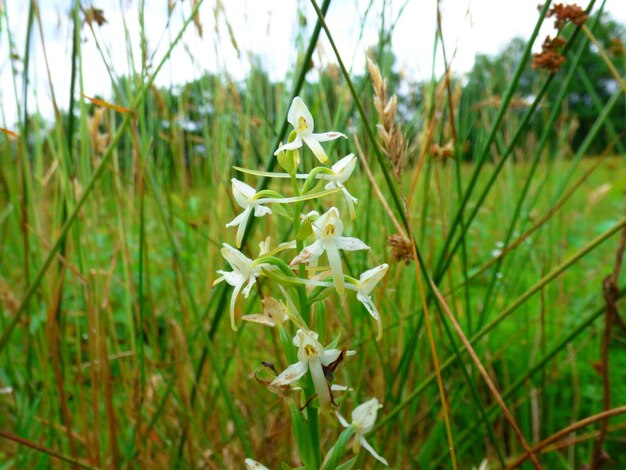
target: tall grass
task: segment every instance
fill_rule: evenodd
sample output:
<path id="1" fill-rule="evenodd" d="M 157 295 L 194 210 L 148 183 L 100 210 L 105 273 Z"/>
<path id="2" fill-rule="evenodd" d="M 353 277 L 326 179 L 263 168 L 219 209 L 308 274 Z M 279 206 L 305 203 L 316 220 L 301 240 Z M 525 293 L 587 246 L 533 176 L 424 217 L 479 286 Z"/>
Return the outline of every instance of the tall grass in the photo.
<path id="1" fill-rule="evenodd" d="M 287 405 L 253 378 L 262 361 L 277 359 L 286 366 L 277 335 L 243 327 L 234 335 L 225 320 L 227 292 L 224 286 L 210 287 L 222 263 L 218 247 L 228 236 L 223 223 L 236 212 L 228 187 L 232 165 L 272 169 L 273 151 L 286 136 L 286 111 L 293 95 L 304 95 L 321 128 L 352 128 L 351 143 L 335 143 L 328 154 L 335 160 L 356 147 L 372 172 L 371 180 L 362 167 L 351 185 L 360 197 L 353 235 L 366 241 L 376 255 L 358 252 L 346 262 L 353 273 L 387 261 L 392 267 L 377 300 L 385 328 L 384 340 L 374 343 L 375 327 L 360 303 L 331 296 L 325 308 L 333 313 L 320 333 L 341 331 L 342 342 L 359 352 L 337 380 L 352 385 L 356 402 L 376 395 L 384 405 L 372 440 L 395 468 L 469 468 L 487 458 L 494 469 L 533 457 L 545 468 L 577 468 L 591 460 L 601 420 L 579 428 L 574 423 L 605 411 L 606 380 L 611 381 L 611 408 L 623 407 L 626 390 L 623 330 L 617 325 L 608 344 L 609 365 L 602 358 L 605 306 L 603 279 L 612 272 L 625 219 L 626 168 L 608 115 L 625 90 L 620 86 L 608 102 L 594 101 L 597 120 L 581 146 L 571 151 L 572 119 L 562 105 L 573 80 L 587 80 L 579 61 L 597 23 L 566 29 L 566 79 L 557 83 L 548 72 L 536 71 L 542 82 L 521 114 L 512 108 L 543 17 L 528 35 L 524 56 L 497 106 L 467 107 L 450 75 L 434 76 L 419 92 L 423 99 L 397 115 L 407 143 L 404 167 L 396 178 L 377 133 L 371 81 L 348 70 L 323 17 L 334 15 L 331 1 L 301 5 L 316 21 L 314 28 L 300 27 L 305 42 L 291 78 L 274 84 L 255 68 L 244 83 L 236 83 L 225 73 L 204 76 L 179 90 L 155 87 L 153 82 L 194 25 L 202 0 L 174 5 L 186 22 L 168 31 L 169 44 L 161 58 L 149 55 L 144 25 L 149 19 L 148 5 L 139 1 L 138 16 L 143 50 L 128 49 L 129 58 L 142 57 L 140 70 L 128 78 L 115 75 L 105 44 L 97 43 L 98 52 L 110 71 L 112 94 L 99 101 L 85 98 L 83 39 L 97 37 L 83 21 L 87 6 L 71 1 L 71 101 L 59 104 L 52 122 L 37 120 L 31 102 L 31 50 L 46 50 L 37 1 L 32 0 L 25 18 L 10 18 L 3 8 L 1 34 L 22 59 L 11 62 L 18 123 L 0 137 L 0 468 L 37 468 L 70 464 L 87 468 L 240 468 L 248 455 L 277 469 L 282 462 L 298 467 Z M 626 465 L 623 416 L 616 410 L 601 444 L 615 469 Z M 380 47 L 369 50 L 385 77 L 393 73 L 387 52 L 397 16 L 381 26 Z M 319 37 L 328 39 L 337 68 L 322 69 L 312 63 Z M 293 237 L 285 223 L 264 218 L 254 233 L 281 233 L 286 241 Z M 322 446 L 331 447 L 339 429 L 322 416 L 318 427 Z M 387 238 L 402 231 L 406 242 L 407 261 L 395 259 Z M 603 156 L 588 156 L 589 146 L 600 134 L 614 136 Z M 27 23 L 26 45 L 15 44 L 14 21 Z M 449 141 L 457 158 L 437 159 L 434 143 L 442 148 Z M 260 311 L 258 296 L 252 294 L 237 314 Z M 460 158 L 469 131 L 477 131 L 467 162 Z M 386 2 L 372 2 L 365 15 L 391 11 Z M 442 56 L 446 31 L 439 30 L 433 56 Z M 539 136 L 530 131 L 529 119 L 542 119 L 543 131 Z M 551 86 L 562 90 L 555 102 L 543 100 Z M 259 240 L 246 235 L 244 247 L 254 254 Z M 370 468 L 374 460 L 359 455 L 356 466 Z M 614 74 L 624 76 L 623 64 L 609 62 Z M 618 298 L 623 297 L 624 273 L 618 279 Z M 558 440 L 535 450 L 543 440 L 555 435 Z M 310 66 L 318 70 L 320 80 L 311 79 Z M 495 93 L 487 83 L 485 98 Z M 272 188 L 290 192 L 289 184 Z"/>

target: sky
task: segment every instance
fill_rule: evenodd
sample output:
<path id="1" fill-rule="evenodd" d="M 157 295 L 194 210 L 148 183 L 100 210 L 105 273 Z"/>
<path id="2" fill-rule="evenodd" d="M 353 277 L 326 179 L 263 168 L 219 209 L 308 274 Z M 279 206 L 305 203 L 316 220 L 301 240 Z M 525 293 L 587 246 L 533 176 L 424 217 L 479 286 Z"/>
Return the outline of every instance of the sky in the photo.
<path id="1" fill-rule="evenodd" d="M 252 55 L 260 58 L 263 66 L 274 80 L 283 80 L 294 66 L 298 54 L 305 46 L 316 19 L 315 11 L 308 0 L 204 0 L 199 13 L 203 31 L 202 38 L 194 25 L 190 26 L 156 81 L 156 85 L 180 84 L 199 77 L 207 71 L 227 74 L 235 80 L 243 79 L 249 69 Z M 398 71 L 415 80 L 430 77 L 433 69 L 433 47 L 436 24 L 436 0 L 370 0 L 361 0 L 333 0 L 327 15 L 327 22 L 344 62 L 357 73 L 363 72 L 366 48 L 376 44 L 382 16 L 389 23 L 397 20 L 392 39 Z M 539 0 L 441 0 L 442 23 L 447 53 L 452 56 L 452 70 L 461 74 L 471 68 L 476 54 L 495 54 L 515 36 L 529 37 L 537 20 Z M 111 79 L 96 44 L 97 40 L 116 75 L 120 76 L 140 67 L 140 28 L 138 0 L 83 0 L 83 5 L 92 5 L 103 10 L 108 22 L 101 27 L 94 26 L 95 37 L 85 25 L 81 35 L 82 58 L 81 77 L 84 95 L 109 97 Z M 45 45 L 55 97 L 63 109 L 67 107 L 71 66 L 71 19 L 68 13 L 73 0 L 38 0 L 41 12 L 43 39 L 36 25 L 31 48 L 30 92 L 28 99 L 29 112 L 38 111 L 46 117 L 52 117 L 52 102 L 42 45 Z M 3 19 L 0 29 L 0 127 L 14 128 L 15 123 L 21 94 L 21 77 L 14 83 L 12 65 L 21 72 L 21 63 L 10 59 L 9 32 L 19 56 L 24 57 L 29 0 L 0 0 L 0 8 L 5 8 L 9 27 Z M 158 63 L 196 0 L 145 0 L 145 26 L 149 54 L 154 64 Z M 323 65 L 336 62 L 324 32 L 313 58 L 316 64 Z M 621 0 L 607 0 L 605 9 L 617 20 L 626 23 L 626 11 Z M 546 34 L 554 35 L 553 20 L 548 19 L 544 24 L 534 47 L 538 49 Z M 434 72 L 441 75 L 443 66 L 440 57 L 435 59 Z M 302 16 L 306 19 L 305 37 L 297 38 L 302 32 L 298 19 Z M 168 3 L 174 4 L 168 29 Z M 133 61 L 129 61 L 128 42 L 134 54 Z"/>

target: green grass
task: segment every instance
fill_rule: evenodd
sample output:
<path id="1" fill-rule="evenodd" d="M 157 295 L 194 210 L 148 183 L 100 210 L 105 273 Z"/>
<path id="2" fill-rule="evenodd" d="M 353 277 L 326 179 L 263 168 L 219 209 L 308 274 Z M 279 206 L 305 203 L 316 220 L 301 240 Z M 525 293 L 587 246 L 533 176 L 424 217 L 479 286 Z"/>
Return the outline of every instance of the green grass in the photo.
<path id="1" fill-rule="evenodd" d="M 239 468 L 247 456 L 273 467 L 299 464 L 288 401 L 269 392 L 253 375 L 266 360 L 280 370 L 293 360 L 277 331 L 242 324 L 235 334 L 228 323 L 229 287 L 210 287 L 224 263 L 218 248 L 235 236 L 225 225 L 239 211 L 230 194 L 230 178 L 236 176 L 255 186 L 269 183 L 233 172 L 232 165 L 259 168 L 274 165 L 272 153 L 288 128 L 284 119 L 292 94 L 305 97 L 320 130 L 345 130 L 354 123 L 352 138 L 326 147 L 333 162 L 360 145 L 384 197 L 405 231 L 413 233 L 424 275 L 434 280 L 531 447 L 576 421 L 602 411 L 603 382 L 598 370 L 604 325 L 603 279 L 612 271 L 625 214 L 626 170 L 623 155 L 587 156 L 585 147 L 571 151 L 569 127 L 576 125 L 555 102 L 537 112 L 542 87 L 565 86 L 576 77 L 579 39 L 573 35 L 567 80 L 556 84 L 543 72 L 537 100 L 520 114 L 505 107 L 518 90 L 513 79 L 501 108 L 465 109 L 460 101 L 447 101 L 443 77 L 428 83 L 433 99 L 416 104 L 416 121 L 403 122 L 409 162 L 396 182 L 374 135 L 376 120 L 369 79 L 340 77 L 333 86 L 304 80 L 317 35 L 331 33 L 318 24 L 292 81 L 275 85 L 252 73 L 244 88 L 221 76 L 205 76 L 179 94 L 150 86 L 163 61 L 129 79 L 118 79 L 112 101 L 133 111 L 124 115 L 108 109 L 100 129 L 114 144 L 98 152 L 88 130 L 94 106 L 78 97 L 83 85 L 77 78 L 73 120 L 60 116 L 40 132 L 39 121 L 19 119 L 18 138 L 0 140 L 0 388 L 12 387 L 0 397 L 0 468 L 46 468 L 58 461 L 53 452 L 90 467 L 203 468 Z M 346 224 L 346 233 L 364 240 L 372 249 L 345 257 L 345 266 L 354 275 L 387 261 L 392 267 L 374 298 L 383 316 L 384 338 L 375 343 L 376 325 L 355 297 L 331 295 L 314 317 L 323 345 L 338 339 L 341 346 L 359 351 L 338 368 L 335 381 L 352 386 L 341 413 L 374 396 L 384 404 L 369 442 L 396 468 L 453 468 L 449 448 L 452 441 L 459 468 L 470 468 L 487 458 L 494 467 L 525 452 L 427 286 L 422 299 L 415 263 L 393 261 L 387 237 L 398 232 L 360 164 L 348 187 L 359 199 L 356 220 Z M 578 430 L 566 447 L 537 455 L 544 468 L 577 468 L 590 460 L 597 424 Z M 455 108 L 459 136 L 472 134 L 471 161 L 433 159 L 429 144 L 450 140 L 450 105 Z M 624 335 L 617 327 L 609 350 L 612 407 L 623 406 L 626 389 Z M 265 216 L 249 232 L 243 251 L 256 257 L 258 243 L 271 234 L 276 242 L 293 239 L 289 220 Z M 624 467 L 625 418 L 612 418 L 604 447 L 616 468 Z M 447 433 L 421 301 L 426 300 L 451 425 Z M 342 431 L 335 421 L 321 414 L 318 432 L 323 457 Z M 237 303 L 237 315 L 259 311 L 259 295 L 271 291 L 266 279 L 248 300 Z M 611 100 L 597 108 L 597 132 L 613 134 L 606 118 Z M 209 117 L 199 116 L 198 94 L 209 95 L 215 112 Z M 185 132 L 176 119 L 185 114 L 201 123 L 197 132 Z M 543 139 L 525 124 L 537 115 L 547 130 Z M 362 451 L 355 466 L 373 469 L 375 461 Z M 532 228 L 532 234 L 503 257 L 497 255 Z M 291 195 L 291 182 L 269 182 L 270 188 Z M 388 69 L 382 47 L 377 56 L 383 71 Z M 304 211 L 321 208 L 320 202 L 306 201 Z M 310 154 L 304 152 L 306 170 L 314 166 Z M 74 58 L 82 59 L 79 41 Z M 325 208 L 336 198 L 323 199 Z"/>

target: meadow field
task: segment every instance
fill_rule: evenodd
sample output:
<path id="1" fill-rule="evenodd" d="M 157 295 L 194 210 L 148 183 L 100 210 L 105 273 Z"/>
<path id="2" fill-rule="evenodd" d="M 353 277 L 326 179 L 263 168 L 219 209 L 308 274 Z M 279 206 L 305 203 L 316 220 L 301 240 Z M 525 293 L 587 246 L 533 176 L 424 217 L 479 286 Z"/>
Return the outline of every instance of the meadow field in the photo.
<path id="1" fill-rule="evenodd" d="M 463 77 L 448 71 L 412 82 L 396 69 L 391 42 L 395 21 L 382 22 L 379 42 L 356 51 L 369 58 L 363 71 L 353 72 L 337 48 L 324 17 L 333 17 L 333 1 L 298 4 L 309 23 L 300 26 L 293 74 L 277 82 L 255 61 L 244 80 L 234 80 L 225 72 L 208 72 L 186 83 L 157 87 L 155 80 L 188 35 L 202 34 L 202 1 L 172 2 L 171 11 L 183 20 L 168 24 L 166 44 L 153 55 L 143 27 L 150 14 L 144 2 L 136 2 L 142 50 L 127 49 L 135 74 L 122 76 L 111 66 L 103 13 L 89 2 L 67 1 L 72 64 L 68 106 L 54 99 L 60 88 L 32 89 L 42 71 L 29 68 L 29 53 L 45 50 L 39 2 L 32 0 L 23 17 L 12 19 L 0 3 L 2 40 L 11 44 L 10 73 L 14 89 L 1 92 L 4 100 L 15 101 L 15 122 L 3 118 L 0 147 L 0 469 L 79 468 L 304 468 L 491 469 L 501 468 L 626 469 L 626 269 L 620 269 L 626 241 L 626 127 L 624 27 L 600 13 L 606 1 L 567 10 L 549 2 L 537 11 L 536 26 L 497 59 L 483 58 Z M 96 52 L 110 74 L 109 95 L 90 96 L 82 77 L 83 61 Z M 557 19 L 561 42 L 537 52 L 540 27 Z M 383 1 L 368 3 L 363 15 L 385 12 L 398 22 L 403 12 Z M 55 111 L 49 118 L 31 103 L 37 94 L 51 94 Z M 433 50 L 423 52 L 449 62 L 440 28 Z M 25 47 L 12 35 L 12 20 L 28 24 Z M 305 364 L 296 381 L 280 373 L 292 364 Z M 313 118 L 323 151 L 310 142 Z M 326 243 L 318 267 L 313 243 Z M 328 64 L 316 60 L 323 40 Z M 351 218 L 351 195 L 358 199 Z M 284 141 L 291 148 L 275 154 Z"/>

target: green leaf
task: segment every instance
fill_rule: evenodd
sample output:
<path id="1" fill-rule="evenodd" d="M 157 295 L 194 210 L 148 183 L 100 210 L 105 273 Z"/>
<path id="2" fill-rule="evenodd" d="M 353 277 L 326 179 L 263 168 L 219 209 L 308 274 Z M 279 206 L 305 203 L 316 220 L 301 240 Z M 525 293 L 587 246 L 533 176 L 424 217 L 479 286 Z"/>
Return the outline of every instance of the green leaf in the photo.
<path id="1" fill-rule="evenodd" d="M 346 462 L 338 466 L 337 466 L 336 470 L 350 470 L 354 465 L 356 461 L 358 456 L 356 456 Z"/>
<path id="2" fill-rule="evenodd" d="M 307 239 L 313 233 L 311 220 L 309 218 L 305 218 L 302 222 L 296 236 L 297 240 L 303 241 Z"/>
<path id="3" fill-rule="evenodd" d="M 290 220 L 292 220 L 294 216 L 293 209 L 288 205 L 278 204 L 274 204 L 272 207 L 272 211 L 276 214 L 283 217 L 287 218 Z"/>
<path id="4" fill-rule="evenodd" d="M 340 435 L 337 441 L 328 454 L 324 460 L 323 469 L 337 469 L 339 462 L 346 452 L 346 446 L 349 440 L 354 433 L 354 429 L 351 425 L 340 434 Z"/>
<path id="5" fill-rule="evenodd" d="M 294 433 L 294 437 L 299 451 L 300 457 L 306 469 L 315 469 L 315 464 L 313 450 L 310 439 L 310 432 L 307 424 L 298 408 L 295 404 L 291 403 L 290 408 L 292 427 Z"/>

